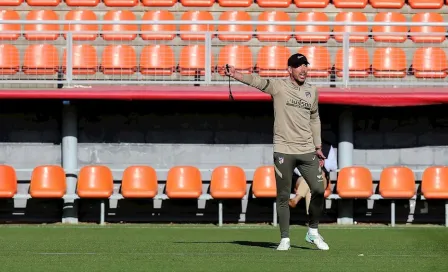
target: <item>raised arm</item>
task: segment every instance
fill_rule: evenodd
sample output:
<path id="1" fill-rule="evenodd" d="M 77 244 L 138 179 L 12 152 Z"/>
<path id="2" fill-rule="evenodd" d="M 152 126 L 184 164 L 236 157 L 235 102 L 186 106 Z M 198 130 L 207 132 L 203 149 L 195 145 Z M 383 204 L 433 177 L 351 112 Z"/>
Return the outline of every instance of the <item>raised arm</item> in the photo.
<path id="1" fill-rule="evenodd" d="M 322 144 L 321 139 L 321 123 L 319 114 L 318 103 L 318 92 L 316 88 L 315 92 L 316 96 L 315 95 L 315 100 L 312 107 L 311 111 L 310 122 L 311 129 L 313 137 L 314 144 L 316 148 L 317 149 L 321 149 Z"/>
<path id="2" fill-rule="evenodd" d="M 228 72 L 226 71 L 226 75 L 227 75 L 247 85 L 255 88 L 263 92 L 267 93 L 271 95 L 275 95 L 278 91 L 275 87 L 273 80 L 269 79 L 262 78 L 259 76 L 255 74 L 243 74 L 237 71 L 236 71 L 234 67 L 229 65 L 229 70 Z M 226 70 L 225 66 L 223 70 Z"/>

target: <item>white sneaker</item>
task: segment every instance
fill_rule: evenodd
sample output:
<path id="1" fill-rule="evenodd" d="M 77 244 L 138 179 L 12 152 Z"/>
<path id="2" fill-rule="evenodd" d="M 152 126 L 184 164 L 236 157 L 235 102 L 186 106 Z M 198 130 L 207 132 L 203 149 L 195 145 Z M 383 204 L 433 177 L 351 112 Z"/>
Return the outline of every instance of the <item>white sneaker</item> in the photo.
<path id="1" fill-rule="evenodd" d="M 329 246 L 328 245 L 320 234 L 316 236 L 317 235 L 312 235 L 307 232 L 305 239 L 307 242 L 312 244 L 316 245 L 318 249 L 323 250 L 329 250 Z"/>
<path id="2" fill-rule="evenodd" d="M 289 250 L 290 248 L 290 239 L 288 238 L 282 238 L 279 245 L 278 244 L 277 250 L 286 251 L 284 250 Z"/>

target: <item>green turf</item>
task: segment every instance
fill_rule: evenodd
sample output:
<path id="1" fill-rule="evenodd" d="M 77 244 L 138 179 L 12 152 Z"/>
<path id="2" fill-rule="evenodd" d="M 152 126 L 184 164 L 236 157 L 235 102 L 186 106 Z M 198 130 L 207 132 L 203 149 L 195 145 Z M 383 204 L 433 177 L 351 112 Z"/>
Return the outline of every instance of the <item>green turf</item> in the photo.
<path id="1" fill-rule="evenodd" d="M 4 226 L 0 226 L 0 265 L 3 271 L 187 271 L 349 271 L 448 271 L 448 227 L 400 227 L 396 228 L 384 227 L 374 227 L 370 228 L 359 226 L 347 227 L 327 226 L 321 228 L 321 233 L 329 244 L 330 252 L 318 251 L 304 241 L 306 227 L 292 227 L 291 232 L 292 249 L 287 252 L 278 252 L 274 250 L 279 240 L 279 232 L 277 227 L 265 226 L 225 226 L 221 228 L 215 226 L 185 225 L 117 225 L 101 226 L 89 225 L 69 226 L 57 225 L 35 226 Z"/>

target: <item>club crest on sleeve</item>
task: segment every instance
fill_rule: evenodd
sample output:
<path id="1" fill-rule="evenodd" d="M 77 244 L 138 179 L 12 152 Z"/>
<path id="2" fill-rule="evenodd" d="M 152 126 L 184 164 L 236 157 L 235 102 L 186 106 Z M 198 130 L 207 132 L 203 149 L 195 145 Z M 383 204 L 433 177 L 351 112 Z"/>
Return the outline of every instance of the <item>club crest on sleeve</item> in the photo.
<path id="1" fill-rule="evenodd" d="M 284 158 L 283 157 L 279 157 L 278 160 L 279 164 L 283 164 L 284 160 Z"/>

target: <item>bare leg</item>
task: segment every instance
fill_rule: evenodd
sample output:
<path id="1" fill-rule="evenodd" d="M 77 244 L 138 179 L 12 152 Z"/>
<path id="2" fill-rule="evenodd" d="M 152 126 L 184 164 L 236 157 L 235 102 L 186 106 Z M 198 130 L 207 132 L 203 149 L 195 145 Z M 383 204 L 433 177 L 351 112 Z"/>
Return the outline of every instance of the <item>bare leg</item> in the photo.
<path id="1" fill-rule="evenodd" d="M 296 196 L 292 199 L 289 200 L 289 203 L 290 207 L 295 208 L 300 200 L 305 197 L 309 190 L 308 184 L 306 182 L 303 177 L 299 177 L 297 180 L 295 187 L 295 192 Z"/>

